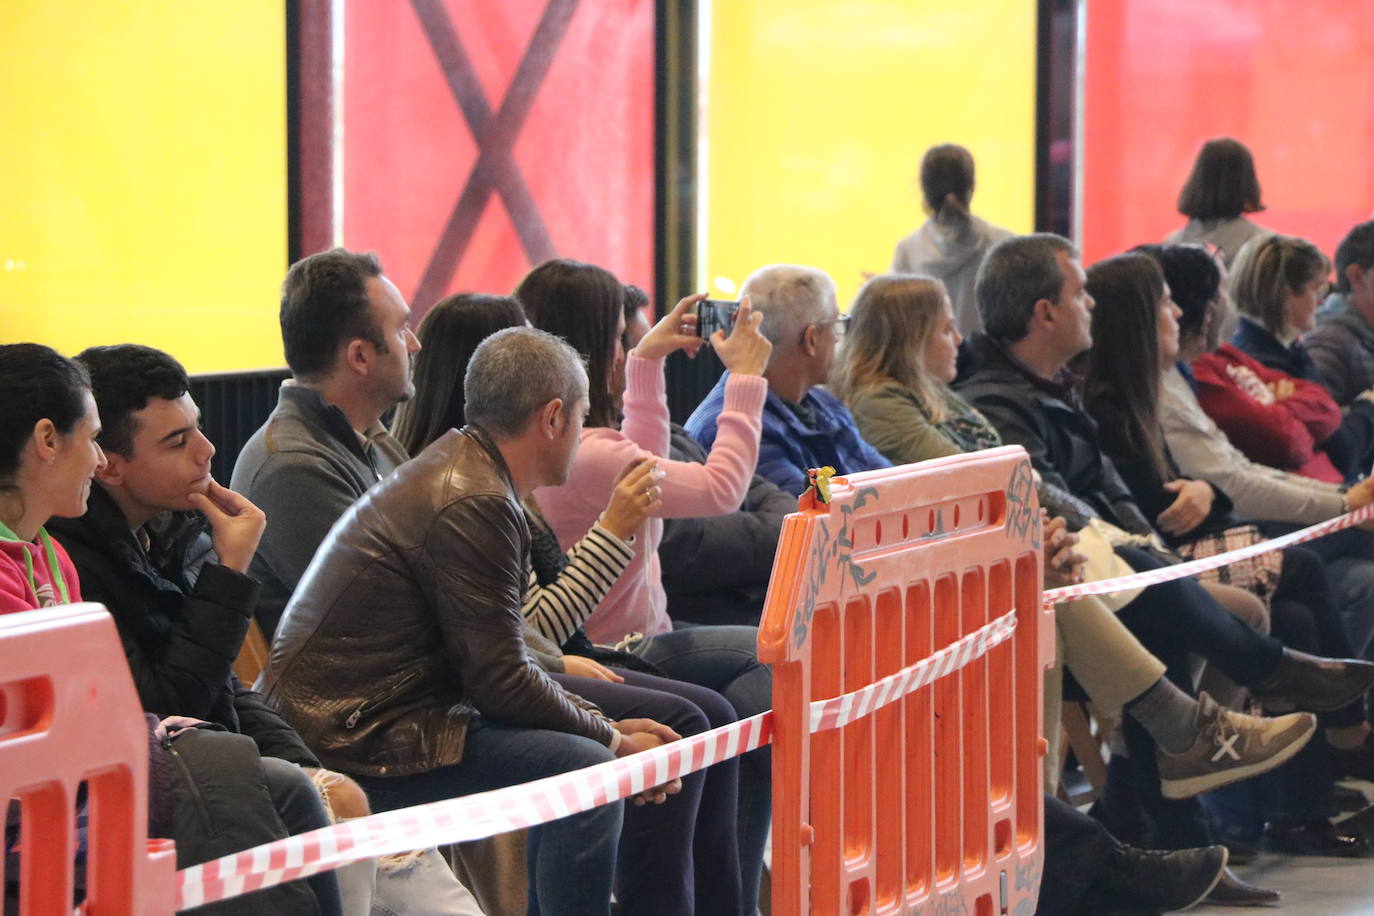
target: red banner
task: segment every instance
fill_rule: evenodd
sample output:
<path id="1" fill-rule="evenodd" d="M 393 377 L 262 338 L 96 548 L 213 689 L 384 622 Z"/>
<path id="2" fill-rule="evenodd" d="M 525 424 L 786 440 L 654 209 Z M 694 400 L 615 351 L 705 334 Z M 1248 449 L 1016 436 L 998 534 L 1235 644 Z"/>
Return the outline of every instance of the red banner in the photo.
<path id="1" fill-rule="evenodd" d="M 654 246 L 654 16 L 652 0 L 516 0 L 481 4 L 449 0 L 349 0 L 345 7 L 342 100 L 344 245 L 377 252 L 418 316 L 442 296 L 460 290 L 508 293 L 532 265 L 556 255 L 590 261 L 611 269 L 624 280 L 651 288 Z"/>
<path id="2" fill-rule="evenodd" d="M 1083 171 L 1083 248 L 1086 264 L 1140 243 L 1158 241 L 1185 222 L 1174 206 L 1201 143 L 1224 134 L 1246 143 L 1253 152 L 1267 210 L 1252 218 L 1275 232 L 1305 236 L 1331 254 L 1341 237 L 1374 208 L 1374 29 L 1369 26 L 1369 5 L 1345 0 L 1208 0 L 1095 0 L 1087 9 Z"/>

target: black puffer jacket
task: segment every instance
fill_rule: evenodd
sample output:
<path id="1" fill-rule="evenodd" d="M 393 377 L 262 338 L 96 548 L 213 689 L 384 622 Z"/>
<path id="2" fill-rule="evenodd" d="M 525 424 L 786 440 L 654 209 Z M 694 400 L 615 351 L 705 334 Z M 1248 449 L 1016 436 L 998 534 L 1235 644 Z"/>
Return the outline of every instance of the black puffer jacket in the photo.
<path id="1" fill-rule="evenodd" d="M 161 715 L 184 715 L 209 721 L 253 738 L 263 756 L 278 757 L 303 766 L 318 767 L 319 762 L 289 725 L 254 691 L 240 683 L 231 671 L 257 600 L 257 584 L 248 577 L 216 563 L 206 563 L 190 583 L 188 569 L 192 558 L 205 559 L 209 540 L 199 516 L 188 512 L 167 518 L 153 537 L 150 552 L 143 549 L 114 500 L 99 485 L 93 486 L 86 515 L 76 519 L 54 518 L 48 528 L 70 555 L 78 570 L 83 598 L 106 605 L 116 623 L 143 709 Z"/>
<path id="2" fill-rule="evenodd" d="M 1089 505 L 1106 520 L 1132 533 L 1149 535 L 1154 531 L 1100 444 L 1097 425 L 1085 410 L 1067 372 L 1054 382 L 1038 378 L 984 334 L 977 334 L 968 341 L 968 375 L 955 384 L 955 389 L 993 424 L 1005 444 L 1022 445 L 1047 486 L 1066 491 Z"/>
<path id="3" fill-rule="evenodd" d="M 150 835 L 175 839 L 177 867 L 182 869 L 286 837 L 289 832 L 274 805 L 254 743 L 244 736 L 207 728 L 190 728 L 169 739 L 150 739 Z M 263 913 L 314 915 L 322 911 L 312 887 L 304 879 L 201 907 L 194 912 L 219 916 L 252 916 Z M 328 825 L 321 808 L 317 826 Z"/>
<path id="4" fill-rule="evenodd" d="M 737 511 L 719 516 L 665 519 L 663 535 L 658 552 L 670 618 L 705 624 L 758 625 L 773 566 L 783 518 L 797 509 L 797 498 L 757 474 L 752 479 L 744 501 Z M 682 427 L 674 424 L 671 429 L 671 459 L 706 463 L 706 451 Z"/>

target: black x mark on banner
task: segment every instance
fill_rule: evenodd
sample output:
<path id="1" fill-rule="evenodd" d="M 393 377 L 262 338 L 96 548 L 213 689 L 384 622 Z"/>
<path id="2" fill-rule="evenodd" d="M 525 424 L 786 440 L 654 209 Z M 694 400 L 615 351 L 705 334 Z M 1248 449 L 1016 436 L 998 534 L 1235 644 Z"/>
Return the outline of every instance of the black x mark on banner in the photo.
<path id="1" fill-rule="evenodd" d="M 493 191 L 500 195 L 531 265 L 555 256 L 554 246 L 532 195 L 513 157 L 513 148 L 580 0 L 549 0 L 507 90 L 499 111 L 493 114 L 466 51 L 441 0 L 412 0 L 412 5 L 478 147 L 479 156 L 448 219 L 411 301 L 422 311 L 442 296 L 470 243 L 483 210 Z"/>

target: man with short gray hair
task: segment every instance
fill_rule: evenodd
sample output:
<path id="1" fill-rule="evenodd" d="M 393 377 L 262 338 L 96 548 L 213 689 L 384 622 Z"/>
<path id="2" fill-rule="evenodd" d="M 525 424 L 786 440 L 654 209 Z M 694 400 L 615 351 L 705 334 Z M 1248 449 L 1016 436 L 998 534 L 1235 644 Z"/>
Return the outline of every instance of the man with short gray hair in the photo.
<path id="1" fill-rule="evenodd" d="M 827 274 L 813 267 L 776 264 L 757 269 L 745 282 L 742 293 L 764 317 L 761 330 L 774 346 L 764 376 L 770 387 L 763 411 L 757 473 L 793 495 L 800 495 L 808 484 L 807 469 L 829 466 L 841 474 L 891 466 L 889 461 L 863 440 L 847 407 L 821 386 L 827 381 L 846 318 L 838 313 L 835 284 Z M 723 409 L 726 377 L 722 378 L 688 419 L 685 429 L 708 450 L 715 440 L 717 418 Z"/>
<path id="2" fill-rule="evenodd" d="M 264 679 L 264 693 L 324 759 L 358 779 L 378 809 L 387 810 L 528 782 L 655 747 L 678 736 L 649 719 L 608 720 L 594 705 L 564 689 L 532 661 L 524 639 L 523 603 L 530 538 L 521 503 L 537 487 L 565 484 L 587 410 L 587 378 L 578 356 L 561 339 L 521 326 L 497 332 L 477 347 L 466 374 L 468 427 L 448 432 L 360 498 L 330 531 L 284 612 Z M 545 914 L 607 914 L 623 806 L 612 803 L 531 830 L 530 908 Z M 646 800 L 662 801 L 662 794 L 651 789 Z"/>

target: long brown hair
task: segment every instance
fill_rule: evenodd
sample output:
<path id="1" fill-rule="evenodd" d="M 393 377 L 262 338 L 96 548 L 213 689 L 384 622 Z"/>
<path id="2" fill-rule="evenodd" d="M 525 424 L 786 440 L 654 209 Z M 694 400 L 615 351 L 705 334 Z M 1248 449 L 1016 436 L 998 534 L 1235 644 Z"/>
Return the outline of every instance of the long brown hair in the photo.
<path id="1" fill-rule="evenodd" d="M 1164 276 L 1158 262 L 1144 254 L 1130 253 L 1112 257 L 1093 265 L 1087 272 L 1087 290 L 1096 302 L 1092 314 L 1091 331 L 1093 343 L 1085 364 L 1084 399 L 1091 411 L 1095 405 L 1111 404 L 1111 411 L 1092 411 L 1107 433 L 1128 451 L 1146 456 L 1165 480 L 1169 478 L 1161 436 L 1159 401 L 1161 374 L 1158 335 L 1159 304 L 1165 290 Z"/>
<path id="2" fill-rule="evenodd" d="M 942 381 L 933 377 L 924 364 L 924 352 L 927 341 L 936 330 L 947 294 L 940 280 L 924 275 L 888 274 L 869 279 L 860 290 L 849 311 L 849 324 L 844 340 L 842 352 L 833 374 L 832 385 L 837 395 L 847 401 L 864 388 L 892 381 L 916 392 L 933 423 L 945 419 L 946 407 Z"/>
<path id="3" fill-rule="evenodd" d="M 462 427 L 466 422 L 464 377 L 473 354 L 480 343 L 498 330 L 524 324 L 525 318 L 518 303 L 513 298 L 481 294 L 456 294 L 441 300 L 426 313 L 417 333 L 422 348 L 414 355 L 415 396 L 399 406 L 392 432 L 411 456 L 416 455 L 449 429 Z"/>
<path id="4" fill-rule="evenodd" d="M 624 288 L 614 275 L 601 267 L 568 259 L 557 259 L 542 263 L 528 273 L 513 293 L 534 327 L 564 338 L 585 360 L 589 382 L 587 427 L 615 427 L 619 421 L 611 390 L 610 373 L 613 366 L 617 324 L 623 314 Z"/>

